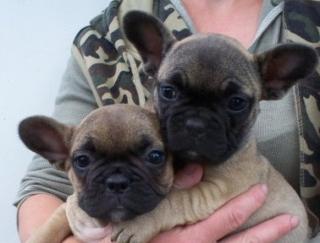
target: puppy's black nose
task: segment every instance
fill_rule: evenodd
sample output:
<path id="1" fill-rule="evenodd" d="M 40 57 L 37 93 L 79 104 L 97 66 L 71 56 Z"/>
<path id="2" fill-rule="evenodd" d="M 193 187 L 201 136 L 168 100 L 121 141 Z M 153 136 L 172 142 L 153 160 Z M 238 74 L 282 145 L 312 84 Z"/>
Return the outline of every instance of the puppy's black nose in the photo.
<path id="1" fill-rule="evenodd" d="M 185 123 L 186 128 L 189 129 L 193 131 L 197 131 L 199 132 L 204 130 L 206 126 L 203 120 L 199 118 L 195 117 L 193 117 L 188 119 L 187 119 Z"/>
<path id="2" fill-rule="evenodd" d="M 124 193 L 129 187 L 129 179 L 123 175 L 119 174 L 114 174 L 107 178 L 106 181 L 107 190 L 110 192 L 115 193 Z"/>

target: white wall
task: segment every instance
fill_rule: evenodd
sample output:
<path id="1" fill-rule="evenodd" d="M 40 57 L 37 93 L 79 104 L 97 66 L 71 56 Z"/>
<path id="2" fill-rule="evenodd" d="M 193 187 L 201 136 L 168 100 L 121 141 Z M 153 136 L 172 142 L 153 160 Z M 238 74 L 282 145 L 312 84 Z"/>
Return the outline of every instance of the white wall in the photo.
<path id="1" fill-rule="evenodd" d="M 11 243 L 18 242 L 15 223 L 16 210 L 12 205 L 19 182 L 24 174 L 32 155 L 21 143 L 17 135 L 17 125 L 20 120 L 29 115 L 38 114 L 50 115 L 53 109 L 54 99 L 68 58 L 70 54 L 70 48 L 73 38 L 79 29 L 87 24 L 89 20 L 101 12 L 108 4 L 110 0 L 57 0 L 53 1 L 33 0 L 0 0 L 0 136 L 0 215 L 0 243 Z"/>

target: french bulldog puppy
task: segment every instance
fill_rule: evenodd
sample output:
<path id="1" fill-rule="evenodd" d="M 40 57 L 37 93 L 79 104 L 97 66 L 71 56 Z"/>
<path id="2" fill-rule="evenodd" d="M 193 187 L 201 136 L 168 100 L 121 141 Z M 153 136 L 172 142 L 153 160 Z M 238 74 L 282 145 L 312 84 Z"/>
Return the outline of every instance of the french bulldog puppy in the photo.
<path id="1" fill-rule="evenodd" d="M 41 116 L 30 117 L 22 121 L 19 126 L 19 135 L 27 147 L 50 161 L 54 165 L 67 172 L 74 189 L 73 195 L 69 197 L 67 205 L 68 209 L 66 214 L 66 206 L 62 205 L 44 225 L 31 238 L 28 242 L 37 243 L 59 243 L 70 233 L 70 227 L 75 235 L 82 235 L 81 226 L 88 225 L 94 227 L 101 228 L 110 223 L 114 223 L 132 219 L 138 215 L 146 213 L 155 208 L 171 188 L 173 181 L 173 170 L 170 156 L 167 152 L 161 138 L 158 120 L 155 114 L 139 107 L 121 104 L 109 106 L 97 109 L 91 113 L 77 126 L 68 126 L 53 119 Z M 67 218 L 77 219 L 77 222 L 68 222 Z M 93 239 L 81 239 L 87 242 Z"/>
<path id="2" fill-rule="evenodd" d="M 206 218 L 229 200 L 258 183 L 266 183 L 269 190 L 266 202 L 239 231 L 283 213 L 287 213 L 297 216 L 300 220 L 300 225 L 279 242 L 296 243 L 306 242 L 308 234 L 308 221 L 304 206 L 296 193 L 285 180 L 257 150 L 256 143 L 251 131 L 259 112 L 259 101 L 280 99 L 294 83 L 313 73 L 318 62 L 318 56 L 313 48 L 296 44 L 283 44 L 262 54 L 252 55 L 235 40 L 218 34 L 195 34 L 178 42 L 161 22 L 152 16 L 141 12 L 135 11 L 127 14 L 124 19 L 123 26 L 126 37 L 136 48 L 142 59 L 145 72 L 156 80 L 155 105 L 168 148 L 174 155 L 174 163 L 196 161 L 204 165 L 204 175 L 202 181 L 191 189 L 179 190 L 172 190 L 162 202 L 153 210 L 130 221 L 117 224 L 114 228 L 113 239 L 122 243 L 140 243 L 147 242 L 161 231 L 167 230 L 177 225 L 190 224 Z"/>

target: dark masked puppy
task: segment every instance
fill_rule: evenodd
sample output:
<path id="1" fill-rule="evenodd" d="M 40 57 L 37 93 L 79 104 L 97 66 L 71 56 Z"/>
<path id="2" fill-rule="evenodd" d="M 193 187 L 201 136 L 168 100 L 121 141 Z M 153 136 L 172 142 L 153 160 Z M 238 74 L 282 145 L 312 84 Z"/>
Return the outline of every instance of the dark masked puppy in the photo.
<path id="1" fill-rule="evenodd" d="M 80 214 L 84 223 L 89 220 L 96 221 L 96 226 L 132 219 L 138 215 L 146 213 L 153 209 L 163 198 L 168 192 L 171 187 L 173 178 L 173 172 L 170 159 L 165 150 L 160 134 L 160 128 L 155 114 L 136 106 L 124 105 L 113 105 L 95 110 L 84 119 L 79 126 L 75 127 L 68 126 L 46 117 L 37 116 L 28 118 L 20 123 L 19 132 L 21 138 L 28 148 L 44 157 L 63 170 L 67 171 L 74 188 L 72 203 L 75 209 L 71 209 L 72 214 Z M 41 230 L 40 234 L 36 234 L 30 242 L 61 242 L 61 230 L 65 230 L 56 222 L 65 222 L 65 215 L 63 218 L 63 209 L 60 210 L 54 220 L 50 219 L 49 227 Z M 70 222 L 71 227 L 75 224 Z"/>
<path id="2" fill-rule="evenodd" d="M 221 35 L 211 34 L 198 34 L 177 42 L 162 23 L 152 16 L 136 11 L 127 14 L 124 20 L 124 32 L 140 54 L 144 65 L 144 71 L 158 82 L 154 97 L 155 105 L 168 147 L 175 154 L 174 163 L 196 161 L 204 164 L 205 170 L 203 181 L 189 190 L 172 191 L 160 205 L 149 214 L 143 215 L 130 222 L 118 225 L 114 233 L 114 238 L 121 242 L 147 242 L 154 234 L 180 224 L 193 223 L 208 216 L 230 199 L 258 183 L 267 183 L 269 190 L 267 202 L 242 228 L 249 227 L 281 213 L 290 213 L 299 217 L 300 226 L 284 238 L 281 242 L 305 242 L 308 230 L 306 213 L 303 205 L 296 193 L 283 178 L 256 149 L 255 142 L 251 133 L 251 129 L 256 120 L 259 109 L 259 101 L 280 99 L 294 83 L 313 73 L 318 62 L 318 57 L 313 49 L 302 45 L 292 44 L 285 44 L 259 55 L 252 55 L 235 40 Z M 156 224 L 151 223 L 155 221 L 149 218 L 157 219 Z"/>

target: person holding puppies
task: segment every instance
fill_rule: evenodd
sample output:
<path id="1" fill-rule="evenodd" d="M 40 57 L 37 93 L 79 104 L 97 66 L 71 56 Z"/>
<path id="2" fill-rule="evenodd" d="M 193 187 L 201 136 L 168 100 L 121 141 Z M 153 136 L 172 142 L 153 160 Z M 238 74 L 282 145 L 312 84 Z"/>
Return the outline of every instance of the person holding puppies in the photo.
<path id="1" fill-rule="evenodd" d="M 105 12 L 93 20 L 90 26 L 80 31 L 75 40 L 72 59 L 57 104 L 55 115 L 60 121 L 76 124 L 87 114 L 98 106 L 109 105 L 116 103 L 126 103 L 144 106 L 152 89 L 153 80 L 139 71 L 141 59 L 128 41 L 123 36 L 121 29 L 121 20 L 125 12 L 136 8 L 156 15 L 171 31 L 177 39 L 182 39 L 194 32 L 206 32 L 221 33 L 236 38 L 252 52 L 258 53 L 266 50 L 281 42 L 301 42 L 308 43 L 316 47 L 319 42 L 317 15 L 319 8 L 319 1 L 300 2 L 296 1 L 285 2 L 279 1 L 201 1 L 197 3 L 187 0 L 183 1 L 139 1 L 135 8 L 132 1 L 113 1 Z M 319 127 L 319 122 L 316 118 L 318 97 L 317 90 L 319 77 L 316 72 L 309 80 L 298 86 L 279 103 L 262 105 L 260 117 L 257 124 L 256 131 L 259 149 L 263 152 L 307 202 L 311 213 L 310 221 L 314 227 L 317 223 L 316 210 L 320 205 L 317 194 L 317 168 L 319 140 L 315 132 Z M 23 241 L 41 224 L 62 201 L 58 198 L 64 199 L 71 194 L 71 188 L 65 174 L 57 171 L 38 156 L 33 162 L 28 173 L 23 181 L 18 202 L 20 202 L 19 219 L 20 233 Z M 235 198 L 205 221 L 183 229 L 179 228 L 160 235 L 154 241 L 183 242 L 207 242 L 218 241 L 238 227 L 263 203 L 267 189 L 262 185 L 258 185 L 239 197 Z M 270 221 L 223 240 L 227 242 L 237 242 L 241 239 L 258 239 L 262 242 L 273 242 L 295 227 L 298 223 L 296 219 L 288 215 L 282 215 Z M 196 184 L 201 176 L 201 169 L 194 165 L 194 173 L 182 175 L 176 184 L 186 187 Z M 30 213 L 35 208 L 40 210 L 39 215 L 30 221 Z M 298 178 L 300 161 L 303 176 L 299 186 Z M 275 116 L 280 123 L 271 123 L 267 116 Z M 299 128 L 295 122 L 296 114 L 299 118 Z M 38 209 L 44 203 L 46 207 Z M 299 28 L 305 25 L 309 28 Z M 70 238 L 66 242 L 75 240 Z"/>

